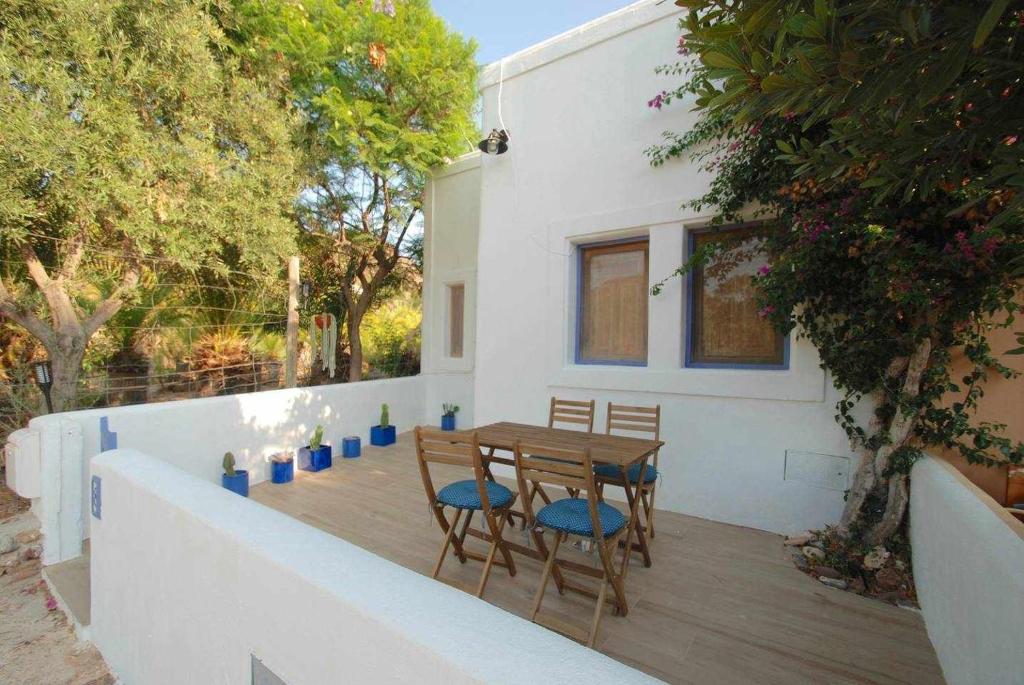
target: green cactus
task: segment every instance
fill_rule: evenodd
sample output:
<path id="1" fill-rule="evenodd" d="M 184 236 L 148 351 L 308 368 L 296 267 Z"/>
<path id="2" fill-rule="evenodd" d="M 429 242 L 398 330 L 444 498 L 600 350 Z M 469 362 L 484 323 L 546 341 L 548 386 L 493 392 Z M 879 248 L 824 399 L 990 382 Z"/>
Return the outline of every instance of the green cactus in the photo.
<path id="1" fill-rule="evenodd" d="M 387 403 L 382 404 L 380 422 L 380 427 L 386 427 L 390 425 L 389 418 L 389 408 Z"/>
<path id="2" fill-rule="evenodd" d="M 235 464 L 235 456 L 230 452 L 225 452 L 222 463 L 225 475 L 231 477 L 236 475 Z"/>
<path id="3" fill-rule="evenodd" d="M 309 448 L 314 451 L 318 449 L 321 446 L 323 437 L 324 429 L 322 425 L 318 425 L 315 430 L 309 442 Z"/>

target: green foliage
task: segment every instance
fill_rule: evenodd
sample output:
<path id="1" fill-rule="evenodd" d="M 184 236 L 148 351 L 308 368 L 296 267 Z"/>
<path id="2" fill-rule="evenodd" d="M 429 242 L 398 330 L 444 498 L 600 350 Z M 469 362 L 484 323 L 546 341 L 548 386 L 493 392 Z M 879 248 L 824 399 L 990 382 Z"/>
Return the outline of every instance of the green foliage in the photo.
<path id="1" fill-rule="evenodd" d="M 1024 101 L 1019 82 L 1024 73 L 1024 58 L 1018 35 L 1023 15 L 1018 3 L 904 2 L 770 0 L 742 3 L 688 0 L 679 51 L 696 55 L 660 70 L 685 82 L 650 101 L 653 108 L 694 96 L 702 118 L 692 132 L 668 135 L 663 144 L 648 151 L 654 164 L 686 155 L 715 176 L 709 193 L 688 203 L 694 207 L 714 207 L 718 224 L 754 214 L 764 219 L 771 262 L 756 278 L 763 314 L 785 333 L 796 329 L 815 344 L 836 385 L 846 391 L 835 416 L 855 443 L 874 451 L 890 443 L 894 417 L 909 417 L 916 443 L 892 445 L 885 473 L 906 473 L 923 444 L 957 449 L 971 462 L 1024 459 L 1024 447 L 1000 435 L 1003 426 L 970 420 L 988 377 L 1013 375 L 990 350 L 985 335 L 1005 313 L 1012 324 L 1024 255 L 1024 222 L 1020 191 L 1024 181 L 1019 134 Z M 919 383 L 908 391 L 908 360 L 926 340 L 932 350 Z M 853 408 L 867 395 L 876 400 L 876 426 L 860 424 Z M 972 368 L 963 378 L 951 378 L 951 351 L 962 349 Z M 697 254 L 678 274 L 716 256 L 710 252 Z"/>
<path id="2" fill-rule="evenodd" d="M 322 425 L 317 425 L 309 441 L 309 448 L 314 451 L 320 448 L 323 439 L 324 429 Z"/>
<path id="3" fill-rule="evenodd" d="M 120 268 L 154 254 L 185 267 L 225 267 L 225 247 L 230 245 L 239 265 L 278 271 L 281 257 L 293 248 L 287 215 L 297 184 L 290 134 L 293 122 L 268 95 L 268 86 L 247 72 L 229 52 L 221 29 L 196 3 L 180 0 L 153 3 L 136 0 L 97 3 L 86 0 L 13 0 L 0 6 L 0 71 L 2 75 L 0 133 L 6 152 L 0 160 L 0 220 L 6 240 L 35 247 L 42 255 L 53 255 L 53 243 L 37 236 L 84 239 L 92 249 L 109 249 L 125 263 L 106 267 Z"/>
<path id="4" fill-rule="evenodd" d="M 457 405 L 453 404 L 443 403 L 442 407 L 444 416 L 454 416 L 461 408 Z"/>
<path id="5" fill-rule="evenodd" d="M 232 452 L 226 452 L 222 461 L 222 465 L 225 475 L 232 477 L 236 475 L 235 464 L 235 458 Z"/>
<path id="6" fill-rule="evenodd" d="M 422 311 L 419 296 L 401 296 L 382 302 L 367 314 L 363 322 L 363 332 L 365 343 L 365 353 L 371 369 L 378 369 L 385 375 L 392 376 L 404 366 L 404 361 L 410 357 L 417 358 L 420 348 Z"/>
<path id="7" fill-rule="evenodd" d="M 404 257 L 404 241 L 416 230 L 428 170 L 467 149 L 476 136 L 472 115 L 476 99 L 474 45 L 451 30 L 431 11 L 428 0 L 403 0 L 387 4 L 349 0 L 238 0 L 242 19 L 237 30 L 242 46 L 258 61 L 281 60 L 288 68 L 291 99 L 306 120 L 301 142 L 310 182 L 300 197 L 297 218 L 306 236 L 301 242 L 309 263 L 315 263 L 323 274 L 314 296 L 320 303 L 333 303 L 338 289 L 353 358 L 351 380 L 359 380 L 362 363 L 361 321 Z"/>
<path id="8" fill-rule="evenodd" d="M 388 404 L 384 403 L 381 408 L 381 413 L 379 426 L 386 427 L 390 425 L 389 414 L 389 408 Z"/>

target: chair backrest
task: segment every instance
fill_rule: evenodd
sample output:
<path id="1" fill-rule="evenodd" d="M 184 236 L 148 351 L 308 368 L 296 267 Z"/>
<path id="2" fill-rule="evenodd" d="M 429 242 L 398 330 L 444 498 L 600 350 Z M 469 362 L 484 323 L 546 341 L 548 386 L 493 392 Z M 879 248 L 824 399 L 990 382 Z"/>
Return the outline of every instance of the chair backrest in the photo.
<path id="1" fill-rule="evenodd" d="M 444 431 L 427 427 L 417 426 L 415 432 L 417 458 L 424 486 L 428 499 L 432 505 L 436 502 L 436 493 L 429 468 L 429 464 L 441 464 L 472 468 L 485 510 L 489 508 L 489 501 L 487 497 L 482 457 L 476 431 L 466 433 L 462 432 Z"/>
<path id="2" fill-rule="evenodd" d="M 590 449 L 569 449 L 538 442 L 520 442 L 515 445 L 514 454 L 517 480 L 520 492 L 528 492 L 527 482 L 541 486 L 546 484 L 577 491 L 587 499 L 594 529 L 600 535 L 601 528 L 597 508 L 597 497 Z M 523 496 L 522 500 L 527 518 L 531 526 L 535 520 L 532 504 L 532 498 Z"/>
<path id="3" fill-rule="evenodd" d="M 660 405 L 649 407 L 618 405 L 609 402 L 607 407 L 606 434 L 621 433 L 641 434 L 654 440 L 660 440 Z M 653 464 L 657 469 L 658 451 L 654 451 Z"/>
<path id="4" fill-rule="evenodd" d="M 581 425 L 585 426 L 587 432 L 593 432 L 596 402 L 593 400 L 587 401 L 565 400 L 551 397 L 550 403 L 548 427 L 554 428 L 556 423 Z"/>

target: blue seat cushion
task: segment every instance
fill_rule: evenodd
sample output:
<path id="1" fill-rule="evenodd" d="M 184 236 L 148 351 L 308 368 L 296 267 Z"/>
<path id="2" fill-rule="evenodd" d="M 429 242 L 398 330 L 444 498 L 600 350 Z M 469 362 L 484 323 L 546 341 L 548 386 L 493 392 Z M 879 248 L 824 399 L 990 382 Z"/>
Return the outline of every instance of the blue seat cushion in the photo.
<path id="1" fill-rule="evenodd" d="M 594 537 L 594 533 L 587 499 L 565 498 L 545 506 L 537 513 L 537 523 L 547 528 L 581 536 Z M 626 518 L 617 508 L 600 501 L 597 506 L 602 531 L 605 537 L 615 534 L 625 526 Z"/>
<path id="2" fill-rule="evenodd" d="M 603 464 L 594 467 L 594 473 L 599 476 L 611 479 L 621 479 L 621 472 L 618 466 L 607 464 Z M 644 473 L 644 483 L 651 483 L 657 479 L 658 473 L 653 465 L 647 464 Z M 638 483 L 640 474 L 640 464 L 635 462 L 627 471 L 631 483 Z"/>
<path id="3" fill-rule="evenodd" d="M 479 510 L 483 508 L 476 481 L 471 479 L 451 483 L 440 490 L 437 494 L 438 501 L 445 505 L 461 509 Z M 510 489 L 500 484 L 485 480 L 485 486 L 491 508 L 500 508 L 510 503 L 514 496 Z"/>

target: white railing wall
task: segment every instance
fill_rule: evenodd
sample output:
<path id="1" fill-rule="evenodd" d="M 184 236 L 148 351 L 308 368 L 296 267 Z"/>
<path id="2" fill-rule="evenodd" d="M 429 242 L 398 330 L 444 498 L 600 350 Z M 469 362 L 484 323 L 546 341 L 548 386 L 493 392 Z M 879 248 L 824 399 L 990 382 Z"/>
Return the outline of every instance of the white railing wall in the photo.
<path id="1" fill-rule="evenodd" d="M 349 543 L 187 473 L 166 462 L 130 449 L 106 452 L 92 461 L 92 473 L 101 480 L 102 506 L 92 525 L 92 638 L 115 673 L 127 684 L 251 683 L 251 657 L 257 658 L 288 685 L 319 685 L 323 683 L 542 683 L 546 682 L 627 683 L 655 682 L 640 672 L 464 593 L 383 559 Z"/>
<path id="2" fill-rule="evenodd" d="M 149 454 L 209 482 L 219 482 L 223 454 L 229 450 L 235 455 L 237 468 L 249 469 L 252 485 L 269 478 L 269 457 L 276 452 L 303 447 L 318 424 L 325 426 L 325 440 L 339 446 L 342 436 L 357 435 L 368 445 L 370 426 L 379 423 L 381 403 L 389 403 L 390 421 L 401 433 L 421 423 L 439 423 L 440 406 L 427 413 L 425 405 L 427 376 L 269 391 L 209 398 L 82 411 L 35 418 L 28 428 L 40 435 L 38 459 L 43 487 L 37 506 L 44 535 L 44 564 L 56 563 L 80 555 L 83 539 L 89 536 L 89 462 L 106 447 L 130 448 Z"/>
<path id="3" fill-rule="evenodd" d="M 951 685 L 1007 685 L 1024 683 L 1024 648 L 1021 641 L 1024 631 L 1024 524 L 1016 520 L 951 465 L 938 458 L 928 457 L 917 462 L 912 473 L 910 524 L 915 582 L 927 629 L 946 678 Z"/>

